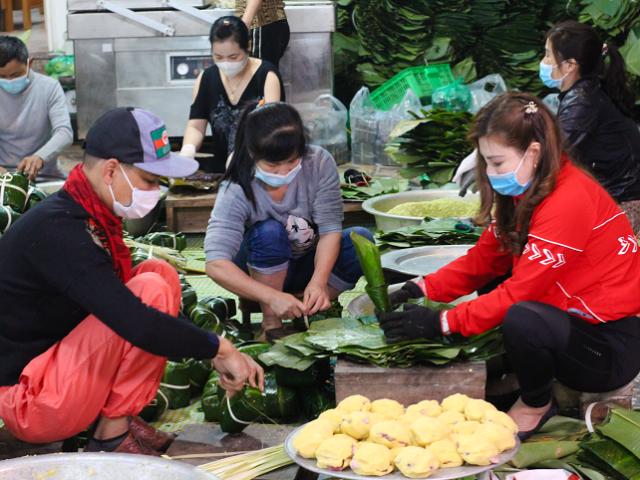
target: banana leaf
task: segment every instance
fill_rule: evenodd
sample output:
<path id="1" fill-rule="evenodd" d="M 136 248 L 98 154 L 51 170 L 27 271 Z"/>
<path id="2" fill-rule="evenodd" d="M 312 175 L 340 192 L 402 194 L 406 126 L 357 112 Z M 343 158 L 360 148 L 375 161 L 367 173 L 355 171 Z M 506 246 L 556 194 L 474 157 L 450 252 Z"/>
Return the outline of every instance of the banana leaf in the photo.
<path id="1" fill-rule="evenodd" d="M 0 233 L 4 233 L 6 231 L 20 218 L 21 214 L 16 211 L 11 207 L 6 205 L 0 205 Z"/>
<path id="2" fill-rule="evenodd" d="M 452 218 L 430 219 L 428 218 L 420 224 L 404 227 L 398 229 L 385 232 L 377 232 L 376 237 L 381 250 L 392 248 L 405 248 L 432 245 L 441 245 L 476 244 L 484 229 L 475 226 L 468 221 L 462 221 L 456 218 Z"/>
<path id="3" fill-rule="evenodd" d="M 285 419 L 295 417 L 299 412 L 299 405 L 295 390 L 278 384 L 276 378 L 276 374 L 272 372 L 268 372 L 265 376 L 264 401 L 264 411 L 267 421 L 274 419 Z"/>
<path id="4" fill-rule="evenodd" d="M 367 282 L 366 291 L 378 311 L 387 312 L 391 312 L 391 306 L 388 294 L 388 290 L 382 269 L 379 249 L 375 244 L 364 237 L 352 231 L 350 236 L 356 251 L 357 256 Z"/>
<path id="5" fill-rule="evenodd" d="M 29 186 L 29 181 L 27 176 L 19 172 L 6 172 L 0 176 L 0 205 L 8 206 L 18 213 L 24 213 L 27 202 Z"/>
<path id="6" fill-rule="evenodd" d="M 168 400 L 169 408 L 174 409 L 182 408 L 188 406 L 191 398 L 190 386 L 190 367 L 188 363 L 184 362 L 178 362 L 168 361 L 166 365 L 164 374 L 159 388 Z"/>
<path id="7" fill-rule="evenodd" d="M 609 439 L 602 439 L 596 438 L 581 443 L 581 451 L 578 458 L 584 458 L 596 465 L 600 465 L 603 469 L 608 470 L 610 474 L 614 475 L 621 479 L 640 480 L 640 460 L 619 444 Z"/>
<path id="8" fill-rule="evenodd" d="M 614 408 L 611 412 L 608 421 L 596 429 L 599 433 L 617 442 L 638 458 L 640 458 L 640 412 L 618 408 Z"/>
<path id="9" fill-rule="evenodd" d="M 316 419 L 321 413 L 332 408 L 335 408 L 335 395 L 330 393 L 325 387 L 315 387 L 298 390 L 299 400 L 300 404 L 302 404 L 305 417 L 310 420 Z"/>
<path id="10" fill-rule="evenodd" d="M 542 461 L 552 459 L 559 459 L 575 453 L 580 449 L 580 442 L 576 441 L 549 441 L 547 442 L 527 442 L 522 444 L 519 451 L 510 463 L 517 468 L 525 468 L 537 464 Z"/>
<path id="11" fill-rule="evenodd" d="M 409 183 L 408 180 L 392 178 L 379 178 L 371 181 L 368 186 L 360 186 L 353 184 L 343 183 L 341 186 L 342 198 L 350 200 L 366 200 L 370 198 L 384 194 L 396 193 L 408 190 Z"/>

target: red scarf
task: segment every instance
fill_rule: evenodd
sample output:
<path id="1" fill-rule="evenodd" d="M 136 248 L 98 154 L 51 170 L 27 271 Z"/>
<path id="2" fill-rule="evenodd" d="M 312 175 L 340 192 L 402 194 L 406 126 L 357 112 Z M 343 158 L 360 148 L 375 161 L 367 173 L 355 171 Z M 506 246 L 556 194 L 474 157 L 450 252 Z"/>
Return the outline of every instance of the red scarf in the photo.
<path id="1" fill-rule="evenodd" d="M 91 233 L 96 235 L 104 247 L 110 254 L 116 274 L 125 283 L 131 279 L 132 261 L 129 249 L 125 244 L 123 238 L 122 220 L 113 213 L 102 201 L 95 192 L 84 172 L 82 165 L 77 165 L 70 173 L 63 187 L 72 198 L 86 210 L 89 215 L 89 226 Z"/>

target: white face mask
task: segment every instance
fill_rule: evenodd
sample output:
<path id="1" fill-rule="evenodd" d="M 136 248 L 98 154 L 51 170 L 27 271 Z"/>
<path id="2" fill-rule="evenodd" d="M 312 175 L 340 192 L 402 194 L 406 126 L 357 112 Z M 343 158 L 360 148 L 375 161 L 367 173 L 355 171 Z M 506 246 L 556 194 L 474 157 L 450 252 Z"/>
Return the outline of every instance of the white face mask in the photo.
<path id="1" fill-rule="evenodd" d="M 111 184 L 109 188 L 113 201 L 113 209 L 115 214 L 126 219 L 137 219 L 145 217 L 148 213 L 152 211 L 161 199 L 161 193 L 160 189 L 148 190 L 143 190 L 133 187 L 133 186 L 121 165 L 119 165 L 124 176 L 132 191 L 131 203 L 126 206 L 116 200 Z"/>
<path id="2" fill-rule="evenodd" d="M 224 62 L 216 62 L 216 65 L 222 73 L 223 73 L 229 78 L 233 78 L 239 75 L 243 71 L 247 64 L 249 60 L 248 56 L 245 55 L 244 59 L 240 61 Z"/>

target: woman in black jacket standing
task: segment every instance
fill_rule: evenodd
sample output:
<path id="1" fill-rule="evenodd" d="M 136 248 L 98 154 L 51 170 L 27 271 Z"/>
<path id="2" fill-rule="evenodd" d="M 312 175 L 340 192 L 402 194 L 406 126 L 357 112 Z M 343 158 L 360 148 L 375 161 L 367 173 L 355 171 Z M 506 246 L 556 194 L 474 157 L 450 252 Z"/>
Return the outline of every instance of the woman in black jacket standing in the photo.
<path id="1" fill-rule="evenodd" d="M 574 21 L 566 21 L 556 25 L 548 32 L 545 47 L 545 56 L 540 65 L 540 77 L 547 87 L 560 89 L 558 116 L 559 124 L 565 135 L 566 147 L 574 159 L 589 169 L 600 182 L 621 205 L 627 214 L 636 233 L 640 232 L 640 131 L 631 116 L 635 96 L 627 84 L 624 60 L 615 46 L 602 43 L 596 31 L 590 26 Z"/>

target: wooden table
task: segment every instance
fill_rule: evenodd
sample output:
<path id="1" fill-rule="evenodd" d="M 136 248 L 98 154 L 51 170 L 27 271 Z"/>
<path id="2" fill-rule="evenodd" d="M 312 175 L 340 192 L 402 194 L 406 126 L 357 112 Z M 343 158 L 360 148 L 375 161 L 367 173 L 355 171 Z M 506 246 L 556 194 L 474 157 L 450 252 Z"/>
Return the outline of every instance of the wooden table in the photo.
<path id="1" fill-rule="evenodd" d="M 31 12 L 31 8 L 38 7 L 43 11 L 43 0 L 21 0 L 18 2 L 14 2 L 14 0 L 0 0 L 0 10 L 2 10 L 3 15 L 4 25 L 0 25 L 0 29 L 9 32 L 14 31 L 13 13 L 14 7 L 14 3 L 18 4 L 23 13 L 23 30 L 27 30 L 32 27 Z"/>
<path id="2" fill-rule="evenodd" d="M 167 218 L 167 229 L 174 232 L 195 233 L 205 233 L 217 193 L 175 194 L 170 192 L 167 196 L 165 202 Z M 343 209 L 345 217 L 344 222 L 345 227 L 351 226 L 373 224 L 374 220 L 372 216 L 363 211 L 361 202 L 343 202 Z"/>

